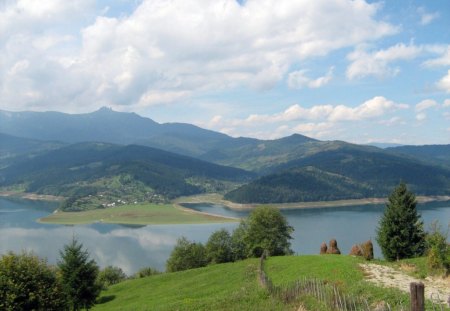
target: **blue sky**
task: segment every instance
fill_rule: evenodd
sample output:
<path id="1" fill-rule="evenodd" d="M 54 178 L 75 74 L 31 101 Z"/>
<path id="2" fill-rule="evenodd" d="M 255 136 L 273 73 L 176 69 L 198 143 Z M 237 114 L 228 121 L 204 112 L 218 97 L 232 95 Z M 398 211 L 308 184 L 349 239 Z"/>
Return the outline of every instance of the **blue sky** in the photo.
<path id="1" fill-rule="evenodd" d="M 125 1 L 0 0 L 0 109 L 15 111 L 31 110 L 42 111 L 52 110 L 73 113 L 91 112 L 103 106 L 109 106 L 118 111 L 135 112 L 159 122 L 187 122 L 235 136 L 246 136 L 271 139 L 298 133 L 324 140 L 338 139 L 358 143 L 382 142 L 406 144 L 450 144 L 450 1 L 375 1 L 317 0 L 313 1 L 223 0 L 173 0 Z"/>

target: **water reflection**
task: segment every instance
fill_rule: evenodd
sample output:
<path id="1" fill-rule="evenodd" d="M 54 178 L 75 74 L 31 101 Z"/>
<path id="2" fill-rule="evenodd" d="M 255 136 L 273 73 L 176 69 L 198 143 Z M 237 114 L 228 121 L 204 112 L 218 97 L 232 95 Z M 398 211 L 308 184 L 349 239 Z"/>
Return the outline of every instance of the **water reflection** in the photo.
<path id="1" fill-rule="evenodd" d="M 183 235 L 192 240 L 206 242 L 211 232 L 223 228 L 233 231 L 237 223 L 189 225 L 167 225 L 135 226 L 108 224 L 98 224 L 71 226 L 39 224 L 35 220 L 46 215 L 57 206 L 53 203 L 26 201 L 12 201 L 0 197 L 0 255 L 9 251 L 19 252 L 23 250 L 33 251 L 39 256 L 47 258 L 50 263 L 56 263 L 59 257 L 59 252 L 74 236 L 80 240 L 100 266 L 114 265 L 121 267 L 128 275 L 145 266 L 151 266 L 163 271 L 167 259 L 178 237 Z M 321 242 L 336 238 L 343 253 L 348 253 L 352 244 L 364 241 L 375 236 L 375 229 L 384 206 L 359 206 L 355 207 L 291 210 L 283 211 L 291 225 L 295 228 L 293 244 L 293 248 L 296 253 L 306 254 L 317 253 Z M 442 224 L 446 225 L 450 219 L 450 204 L 419 205 L 426 224 L 438 218 Z M 189 207 L 199 210 L 235 217 L 244 217 L 249 213 L 245 211 L 234 211 L 219 205 L 210 205 L 200 204 Z M 375 245 L 376 256 L 380 256 L 379 248 Z"/>

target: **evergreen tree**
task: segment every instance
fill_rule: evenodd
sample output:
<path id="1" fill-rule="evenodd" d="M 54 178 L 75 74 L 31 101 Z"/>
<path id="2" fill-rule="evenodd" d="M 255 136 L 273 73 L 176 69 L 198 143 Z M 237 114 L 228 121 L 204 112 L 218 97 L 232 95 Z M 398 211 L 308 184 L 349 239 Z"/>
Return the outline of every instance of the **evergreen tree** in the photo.
<path id="1" fill-rule="evenodd" d="M 88 251 L 83 249 L 83 245 L 74 238 L 70 244 L 64 246 L 64 250 L 60 252 L 61 258 L 58 264 L 61 274 L 64 291 L 66 295 L 68 304 L 71 310 L 89 309 L 90 307 L 94 305 L 96 299 L 100 293 L 101 285 L 96 281 L 99 273 L 99 269 L 94 260 L 90 260 Z"/>
<path id="2" fill-rule="evenodd" d="M 381 248 L 383 254 L 386 259 L 391 261 L 420 256 L 423 255 L 425 248 L 425 234 L 423 228 L 423 223 L 416 209 L 417 202 L 414 194 L 408 190 L 406 184 L 402 182 L 394 190 L 390 195 L 383 215 L 380 220 L 377 232 L 377 241 Z"/>

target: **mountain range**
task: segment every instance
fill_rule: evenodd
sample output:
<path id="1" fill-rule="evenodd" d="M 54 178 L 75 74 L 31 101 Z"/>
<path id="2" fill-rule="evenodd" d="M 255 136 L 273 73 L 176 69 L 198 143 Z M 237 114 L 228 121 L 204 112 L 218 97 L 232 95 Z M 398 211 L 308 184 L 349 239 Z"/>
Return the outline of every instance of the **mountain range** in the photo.
<path id="1" fill-rule="evenodd" d="M 189 124 L 177 123 L 159 123 L 133 113 L 116 112 L 108 108 L 103 108 L 92 113 L 82 114 L 67 114 L 56 112 L 16 112 L 0 111 L 0 187 L 19 185 L 29 191 L 63 195 L 80 199 L 85 194 L 112 193 L 104 190 L 116 184 L 116 188 L 125 187 L 122 182 L 131 179 L 133 187 L 141 188 L 145 192 L 168 199 L 178 196 L 209 191 L 228 192 L 224 198 L 243 203 L 267 203 L 342 199 L 384 196 L 400 181 L 404 181 L 418 194 L 427 195 L 450 194 L 450 145 L 400 146 L 382 149 L 372 146 L 351 144 L 343 141 L 321 141 L 297 134 L 274 140 L 264 140 L 242 137 L 236 138 Z"/>

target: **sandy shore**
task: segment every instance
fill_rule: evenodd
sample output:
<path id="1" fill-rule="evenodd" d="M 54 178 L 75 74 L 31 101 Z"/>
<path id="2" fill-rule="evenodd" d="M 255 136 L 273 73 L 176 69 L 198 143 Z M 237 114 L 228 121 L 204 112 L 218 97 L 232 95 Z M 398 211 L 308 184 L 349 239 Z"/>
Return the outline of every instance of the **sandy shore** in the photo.
<path id="1" fill-rule="evenodd" d="M 50 201 L 60 201 L 64 200 L 64 197 L 55 196 L 51 195 L 46 195 L 31 193 L 19 192 L 7 191 L 4 191 L 0 192 L 0 197 L 7 197 L 25 199 L 29 200 Z"/>
<path id="2" fill-rule="evenodd" d="M 385 198 L 375 198 L 357 199 L 343 200 L 327 201 L 307 202 L 285 203 L 257 204 L 241 204 L 228 201 L 223 199 L 223 196 L 218 194 L 206 194 L 202 195 L 198 195 L 186 197 L 182 197 L 175 200 L 175 204 L 192 203 L 207 203 L 224 205 L 233 210 L 247 210 L 255 208 L 257 206 L 273 206 L 282 209 L 299 209 L 303 208 L 307 209 L 312 208 L 337 207 L 344 207 L 361 205 L 380 204 L 385 204 L 388 200 Z M 450 196 L 417 196 L 418 203 L 425 203 L 443 201 L 450 201 Z"/>

